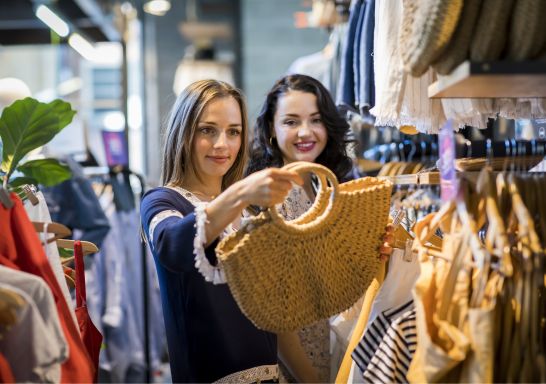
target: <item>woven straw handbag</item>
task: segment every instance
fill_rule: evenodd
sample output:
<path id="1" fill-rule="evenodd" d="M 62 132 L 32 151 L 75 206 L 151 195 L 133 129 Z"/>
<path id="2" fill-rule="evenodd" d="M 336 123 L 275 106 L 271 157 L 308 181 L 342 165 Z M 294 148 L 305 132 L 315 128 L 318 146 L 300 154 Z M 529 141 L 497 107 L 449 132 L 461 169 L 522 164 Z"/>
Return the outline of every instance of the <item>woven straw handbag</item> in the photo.
<path id="1" fill-rule="evenodd" d="M 471 61 L 481 62 L 501 59 L 506 46 L 510 27 L 510 22 L 514 5 L 516 0 L 483 0 L 479 15 L 474 29 L 472 41 L 470 49 L 470 57 Z"/>
<path id="2" fill-rule="evenodd" d="M 450 73 L 460 64 L 469 58 L 470 54 L 470 48 L 473 34 L 481 7 L 482 0 L 464 1 L 461 15 L 455 31 L 446 49 L 440 56 L 433 66 L 437 73 L 442 75 L 446 75 Z"/>
<path id="3" fill-rule="evenodd" d="M 403 15 L 402 24 L 399 33 L 399 45 L 405 71 L 416 77 L 422 76 L 433 62 L 440 56 L 448 45 L 459 21 L 463 5 L 463 0 L 429 0 L 423 1 L 403 0 Z"/>
<path id="4" fill-rule="evenodd" d="M 362 296 L 376 274 L 381 265 L 378 252 L 388 218 L 392 185 L 389 181 L 367 177 L 340 184 L 330 170 L 320 165 L 306 162 L 297 162 L 284 167 L 301 173 L 313 172 L 320 180 L 320 189 L 311 208 L 295 220 L 285 221 L 275 208 L 271 208 L 246 222 L 239 231 L 223 239 L 216 249 L 218 259 L 225 272 L 228 285 L 242 312 L 259 328 L 273 332 L 286 332 L 293 331 L 348 309 Z"/>
<path id="5" fill-rule="evenodd" d="M 507 47 L 507 59 L 518 61 L 533 59 L 539 55 L 545 46 L 546 40 L 546 29 L 543 22 L 546 18 L 546 1 L 542 0 L 526 0 L 524 1 L 517 1 L 514 6 L 508 38 Z"/>

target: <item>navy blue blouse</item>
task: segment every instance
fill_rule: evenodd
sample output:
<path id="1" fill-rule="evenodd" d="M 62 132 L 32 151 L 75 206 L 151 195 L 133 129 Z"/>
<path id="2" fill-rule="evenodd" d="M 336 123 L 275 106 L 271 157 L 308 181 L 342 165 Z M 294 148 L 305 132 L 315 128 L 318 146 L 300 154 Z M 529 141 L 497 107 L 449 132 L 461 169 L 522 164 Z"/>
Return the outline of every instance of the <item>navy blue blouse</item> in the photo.
<path id="1" fill-rule="evenodd" d="M 169 210 L 179 211 L 184 217 L 171 216 L 159 222 L 152 233 L 152 252 L 156 263 L 159 280 L 173 382 L 212 382 L 235 372 L 262 365 L 277 364 L 277 348 L 276 335 L 258 329 L 244 316 L 231 294 L 227 284 L 214 285 L 206 281 L 194 265 L 193 244 L 196 232 L 194 206 L 176 191 L 161 186 L 146 193 L 141 203 L 141 219 L 146 236 L 149 237 L 150 222 L 158 213 Z M 207 259 L 214 265 L 217 261 L 214 249 L 217 244 L 217 240 L 205 250 Z"/>

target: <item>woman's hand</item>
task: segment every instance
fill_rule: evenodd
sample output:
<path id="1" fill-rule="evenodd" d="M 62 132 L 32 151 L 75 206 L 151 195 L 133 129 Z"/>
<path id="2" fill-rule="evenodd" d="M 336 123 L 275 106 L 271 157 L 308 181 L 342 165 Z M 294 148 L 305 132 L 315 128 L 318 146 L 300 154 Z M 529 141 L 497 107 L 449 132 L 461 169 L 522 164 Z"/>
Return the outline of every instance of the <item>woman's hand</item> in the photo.
<path id="1" fill-rule="evenodd" d="M 230 186 L 215 199 L 208 204 L 206 211 L 208 220 L 205 226 L 207 246 L 211 244 L 223 231 L 226 227 L 240 217 L 242 210 L 250 205 L 255 205 L 265 207 L 272 206 L 283 202 L 286 196 L 292 187 L 292 182 L 303 186 L 303 180 L 296 172 L 273 168 L 270 168 L 254 173 Z"/>
<path id="2" fill-rule="evenodd" d="M 276 168 L 270 168 L 256 172 L 237 182 L 234 187 L 238 189 L 240 198 L 240 204 L 243 208 L 249 205 L 253 205 L 265 207 L 269 207 L 283 202 L 294 183 L 299 185 L 303 185 L 303 180 L 299 174 L 295 172 Z"/>
<path id="3" fill-rule="evenodd" d="M 381 261 L 386 262 L 389 258 L 392 253 L 393 249 L 394 239 L 394 226 L 389 223 L 385 228 L 385 232 L 382 237 L 383 243 L 380 247 L 379 251 L 380 253 L 380 257 Z"/>

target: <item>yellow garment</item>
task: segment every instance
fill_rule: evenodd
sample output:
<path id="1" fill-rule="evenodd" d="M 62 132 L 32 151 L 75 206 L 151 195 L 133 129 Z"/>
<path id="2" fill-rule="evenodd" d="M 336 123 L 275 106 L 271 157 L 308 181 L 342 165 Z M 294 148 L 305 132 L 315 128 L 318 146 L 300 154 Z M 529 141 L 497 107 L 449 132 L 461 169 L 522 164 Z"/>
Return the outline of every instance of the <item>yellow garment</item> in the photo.
<path id="1" fill-rule="evenodd" d="M 347 384 L 352 364 L 352 359 L 351 355 L 354 349 L 359 342 L 364 332 L 374 299 L 385 277 L 385 265 L 383 263 L 378 272 L 366 291 L 363 306 L 353 332 L 349 343 L 335 381 L 338 384 Z"/>

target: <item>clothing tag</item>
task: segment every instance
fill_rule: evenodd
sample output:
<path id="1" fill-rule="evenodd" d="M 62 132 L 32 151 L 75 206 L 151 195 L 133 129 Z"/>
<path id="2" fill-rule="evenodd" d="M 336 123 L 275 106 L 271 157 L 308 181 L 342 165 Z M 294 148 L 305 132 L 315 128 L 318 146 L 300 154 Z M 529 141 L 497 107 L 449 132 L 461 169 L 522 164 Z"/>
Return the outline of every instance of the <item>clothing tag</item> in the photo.
<path id="1" fill-rule="evenodd" d="M 412 262 L 413 258 L 413 256 L 412 245 L 413 241 L 409 239 L 407 239 L 405 245 L 403 260 L 406 262 Z"/>
<path id="2" fill-rule="evenodd" d="M 458 181 L 456 177 L 455 160 L 455 138 L 452 126 L 453 126 L 451 118 L 449 119 L 440 131 L 439 136 L 440 156 L 439 165 L 441 180 L 441 198 L 443 202 L 448 202 L 454 200 L 457 194 L 458 188 Z"/>

